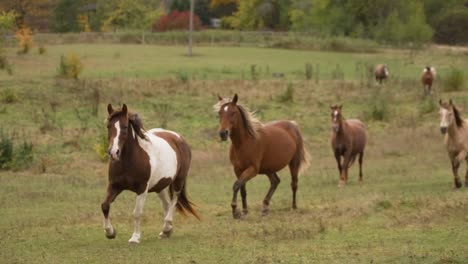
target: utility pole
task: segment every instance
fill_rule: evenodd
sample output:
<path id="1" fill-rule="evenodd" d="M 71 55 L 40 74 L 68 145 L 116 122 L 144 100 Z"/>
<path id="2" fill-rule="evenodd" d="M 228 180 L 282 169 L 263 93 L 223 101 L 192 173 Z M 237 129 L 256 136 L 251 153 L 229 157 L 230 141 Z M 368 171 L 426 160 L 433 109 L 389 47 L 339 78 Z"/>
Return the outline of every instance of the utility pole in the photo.
<path id="1" fill-rule="evenodd" d="M 192 56 L 192 48 L 193 40 L 192 42 L 193 24 L 194 10 L 195 0 L 190 0 L 190 9 L 189 26 L 189 41 L 188 56 Z"/>

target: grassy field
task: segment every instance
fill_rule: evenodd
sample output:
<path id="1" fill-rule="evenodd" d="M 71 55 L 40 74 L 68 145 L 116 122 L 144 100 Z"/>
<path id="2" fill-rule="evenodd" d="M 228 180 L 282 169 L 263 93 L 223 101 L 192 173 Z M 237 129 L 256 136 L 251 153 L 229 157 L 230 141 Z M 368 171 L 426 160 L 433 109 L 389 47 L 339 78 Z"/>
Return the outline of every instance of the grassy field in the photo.
<path id="1" fill-rule="evenodd" d="M 442 92 L 442 82 L 436 83 L 434 96 L 424 100 L 418 74 L 426 63 L 435 66 L 443 78 L 451 66 L 462 69 L 467 78 L 468 58 L 463 52 L 430 49 L 412 55 L 402 50 L 387 50 L 374 54 L 317 52 L 248 48 L 197 47 L 194 59 L 184 56 L 185 48 L 135 45 L 97 45 L 48 45 L 46 55 L 31 54 L 17 57 L 14 49 L 7 49 L 7 57 L 15 68 L 12 77 L 0 72 L 0 125 L 18 144 L 25 140 L 34 144 L 34 162 L 27 170 L 0 172 L 0 259 L 6 263 L 152 263 L 156 262 L 179 263 L 376 263 L 466 263 L 468 256 L 468 188 L 453 190 L 453 179 L 439 129 L 438 98 L 452 98 L 467 118 L 468 86 L 457 92 Z M 118 104 L 124 102 L 141 116 L 147 128 L 165 126 L 184 135 L 192 146 L 193 162 L 187 189 L 202 216 L 202 221 L 177 215 L 174 222 L 174 233 L 170 240 L 159 240 L 157 236 L 163 224 L 162 209 L 157 195 L 151 195 L 145 205 L 142 224 L 142 243 L 136 247 L 127 245 L 133 229 L 134 193 L 124 192 L 112 205 L 110 215 L 118 234 L 115 240 L 107 240 L 102 229 L 101 203 L 104 198 L 107 181 L 107 167 L 93 150 L 104 130 L 107 102 Z M 273 197 L 270 214 L 263 218 L 260 213 L 261 202 L 268 189 L 268 178 L 260 175 L 247 184 L 250 211 L 247 218 L 239 221 L 232 219 L 230 204 L 234 176 L 228 158 L 229 143 L 220 143 L 216 133 L 217 119 L 212 109 L 218 93 L 224 96 L 240 95 L 240 102 L 258 113 L 261 120 L 294 119 L 300 124 L 311 158 L 311 166 L 299 179 L 298 210 L 291 210 L 290 176 L 286 170 L 280 172 L 282 182 Z M 344 116 L 361 118 L 369 126 L 370 140 L 364 163 L 364 182 L 359 185 L 356 166 L 351 169 L 349 186 L 337 189 L 338 175 L 329 142 L 330 125 L 329 104 L 344 103 Z M 82 58 L 85 70 L 79 81 L 55 79 L 60 55 L 72 51 Z M 381 88 L 366 80 L 363 65 L 386 62 L 393 77 Z M 306 62 L 319 67 L 318 77 L 306 82 L 303 71 Z M 252 80 L 250 66 L 255 63 L 259 72 L 258 80 Z M 283 100 L 287 87 L 293 87 L 293 101 Z M 284 72 L 286 79 L 271 78 L 273 72 Z M 336 78 L 336 64 L 345 78 Z M 13 93 L 16 99 L 7 103 L 6 96 Z M 382 113 L 382 120 L 376 120 L 376 110 Z M 91 110 L 97 106 L 97 116 Z"/>

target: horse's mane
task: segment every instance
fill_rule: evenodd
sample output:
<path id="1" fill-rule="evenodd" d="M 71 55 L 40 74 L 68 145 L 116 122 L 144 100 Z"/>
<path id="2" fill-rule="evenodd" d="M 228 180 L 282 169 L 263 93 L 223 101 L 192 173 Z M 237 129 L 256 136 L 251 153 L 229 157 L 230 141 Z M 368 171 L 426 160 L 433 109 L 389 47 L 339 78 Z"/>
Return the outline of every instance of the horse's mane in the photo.
<path id="1" fill-rule="evenodd" d="M 461 119 L 460 114 L 457 108 L 453 105 L 453 109 L 455 120 L 457 127 L 462 127 L 464 122 L 462 118 Z"/>
<path id="2" fill-rule="evenodd" d="M 256 117 L 254 112 L 250 111 L 246 108 L 240 104 L 236 104 L 239 110 L 241 117 L 243 123 L 247 130 L 248 134 L 255 138 L 258 138 L 258 132 L 263 125 Z M 219 111 L 222 107 L 224 105 L 231 102 L 231 99 L 227 98 L 223 98 L 225 99 L 218 101 L 213 107 L 215 111 L 216 112 L 220 112 Z"/>
<path id="3" fill-rule="evenodd" d="M 136 134 L 138 136 L 143 139 L 147 140 L 147 136 L 143 133 L 147 130 L 144 129 L 142 120 L 140 118 L 137 113 L 128 112 L 127 117 L 128 115 L 129 122 Z M 110 121 L 112 118 L 117 116 L 123 114 L 121 109 L 119 109 L 110 114 L 107 120 Z"/>

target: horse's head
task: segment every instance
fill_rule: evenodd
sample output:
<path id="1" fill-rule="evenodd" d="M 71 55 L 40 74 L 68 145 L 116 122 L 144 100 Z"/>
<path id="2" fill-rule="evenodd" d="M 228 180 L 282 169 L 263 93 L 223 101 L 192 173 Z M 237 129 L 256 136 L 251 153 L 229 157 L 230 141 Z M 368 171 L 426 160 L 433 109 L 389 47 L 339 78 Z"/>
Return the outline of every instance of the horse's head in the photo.
<path id="1" fill-rule="evenodd" d="M 219 102 L 220 106 L 218 113 L 220 125 L 218 130 L 221 140 L 226 141 L 228 138 L 233 128 L 238 126 L 237 122 L 240 120 L 239 116 L 240 114 L 237 105 L 238 97 L 236 93 L 232 99 L 232 100 L 228 101 L 224 99 L 218 95 Z"/>
<path id="2" fill-rule="evenodd" d="M 120 110 L 114 110 L 110 103 L 107 108 L 109 116 L 107 122 L 108 136 L 109 144 L 108 153 L 111 160 L 119 160 L 123 147 L 127 139 L 128 135 L 129 120 L 127 106 L 124 104 Z"/>
<path id="3" fill-rule="evenodd" d="M 440 112 L 441 118 L 440 129 L 442 134 L 443 134 L 447 133 L 448 129 L 448 128 L 454 121 L 457 127 L 462 127 L 464 122 L 462 118 L 461 118 L 457 108 L 456 108 L 451 99 L 450 99 L 448 103 L 441 100 L 439 100 L 440 109 L 439 114 Z"/>
<path id="4" fill-rule="evenodd" d="M 330 107 L 331 111 L 332 128 L 334 132 L 339 132 L 340 129 L 340 125 L 342 120 L 342 116 L 341 112 L 342 108 L 342 105 L 335 105 Z"/>

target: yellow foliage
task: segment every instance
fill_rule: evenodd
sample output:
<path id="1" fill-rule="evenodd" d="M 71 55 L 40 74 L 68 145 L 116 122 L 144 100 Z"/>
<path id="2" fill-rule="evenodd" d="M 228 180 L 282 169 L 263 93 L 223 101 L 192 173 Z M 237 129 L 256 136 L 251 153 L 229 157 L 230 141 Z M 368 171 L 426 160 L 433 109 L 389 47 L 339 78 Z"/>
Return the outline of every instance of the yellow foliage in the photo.
<path id="1" fill-rule="evenodd" d="M 32 31 L 27 27 L 21 27 L 15 34 L 15 36 L 18 41 L 19 51 L 18 49 L 18 54 L 25 54 L 29 52 L 33 45 L 32 35 Z"/>
<path id="2" fill-rule="evenodd" d="M 78 79 L 78 77 L 81 73 L 83 69 L 83 67 L 82 63 L 80 59 L 76 54 L 72 53 L 71 53 L 66 56 L 62 55 L 58 71 L 59 76 L 63 77 L 68 78 Z"/>
<path id="3" fill-rule="evenodd" d="M 107 161 L 108 157 L 107 148 L 101 144 L 97 143 L 95 144 L 94 144 L 93 148 L 95 152 L 98 156 L 100 160 L 104 162 Z"/>
<path id="4" fill-rule="evenodd" d="M 91 32 L 90 26 L 88 20 L 88 15 L 84 14 L 79 14 L 77 18 L 78 23 L 82 32 Z"/>

